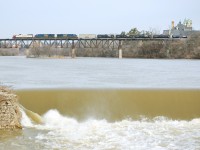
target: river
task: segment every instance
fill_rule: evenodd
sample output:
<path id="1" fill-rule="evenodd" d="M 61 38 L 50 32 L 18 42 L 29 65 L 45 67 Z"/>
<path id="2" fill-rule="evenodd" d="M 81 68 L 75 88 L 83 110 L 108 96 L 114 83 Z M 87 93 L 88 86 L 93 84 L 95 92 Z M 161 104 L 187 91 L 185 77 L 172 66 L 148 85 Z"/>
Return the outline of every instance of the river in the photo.
<path id="1" fill-rule="evenodd" d="M 28 59 L 22 56 L 14 57 L 0 57 L 0 84 L 10 86 L 14 89 L 20 98 L 20 102 L 27 108 L 42 115 L 44 124 L 36 124 L 22 111 L 23 116 L 22 119 L 23 131 L 0 131 L 0 149 L 78 149 L 107 149 L 111 150 L 132 149 L 140 150 L 153 149 L 188 149 L 195 150 L 200 149 L 200 64 L 200 60 L 132 59 L 99 58 L 53 59 Z"/>
<path id="2" fill-rule="evenodd" d="M 200 60 L 172 60 L 150 59 L 124 59 L 98 58 L 89 58 L 63 59 L 27 59 L 24 57 L 0 57 L 0 82 L 6 85 L 11 86 L 15 89 L 47 88 L 200 88 L 200 70 L 199 68 L 200 64 Z"/>

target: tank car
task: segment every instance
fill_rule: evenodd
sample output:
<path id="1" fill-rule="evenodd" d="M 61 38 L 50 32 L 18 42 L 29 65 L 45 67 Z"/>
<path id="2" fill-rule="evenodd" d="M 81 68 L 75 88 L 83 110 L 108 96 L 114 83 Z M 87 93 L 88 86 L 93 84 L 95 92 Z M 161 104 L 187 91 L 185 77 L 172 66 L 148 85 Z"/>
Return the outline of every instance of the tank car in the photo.
<path id="1" fill-rule="evenodd" d="M 112 34 L 99 34 L 98 33 L 97 38 L 114 38 L 114 35 Z"/>
<path id="2" fill-rule="evenodd" d="M 168 35 L 161 34 L 159 35 L 153 35 L 153 38 L 170 38 L 170 36 Z"/>

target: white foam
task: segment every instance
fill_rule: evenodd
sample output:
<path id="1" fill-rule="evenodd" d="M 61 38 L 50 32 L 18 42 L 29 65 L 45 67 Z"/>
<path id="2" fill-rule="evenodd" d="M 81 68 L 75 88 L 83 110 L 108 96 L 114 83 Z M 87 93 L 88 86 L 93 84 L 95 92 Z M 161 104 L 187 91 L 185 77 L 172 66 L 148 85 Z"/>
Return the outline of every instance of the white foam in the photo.
<path id="1" fill-rule="evenodd" d="M 33 124 L 31 120 L 26 114 L 23 109 L 20 108 L 20 110 L 22 114 L 22 116 L 21 123 L 23 127 L 33 127 Z"/>
<path id="2" fill-rule="evenodd" d="M 44 126 L 51 128 L 57 128 L 55 129 L 61 128 L 65 128 L 70 125 L 73 125 L 74 126 L 78 124 L 78 123 L 75 119 L 67 117 L 65 117 L 62 115 L 56 110 L 50 110 L 45 114 L 43 116 Z"/>
<path id="3" fill-rule="evenodd" d="M 138 150 L 148 149 L 200 149 L 200 119 L 194 119 L 190 121 L 184 121 L 170 120 L 166 118 L 162 117 L 158 117 L 150 121 L 148 119 L 140 120 L 124 120 L 117 122 L 110 123 L 105 120 L 101 120 L 91 119 L 84 122 L 79 122 L 75 119 L 67 117 L 62 115 L 56 110 L 50 110 L 45 114 L 43 115 L 44 123 L 43 125 L 34 125 L 35 128 L 40 131 L 35 138 L 35 142 L 36 142 L 42 145 L 47 149 L 113 149 L 140 149 Z M 22 123 L 26 126 L 31 125 L 30 119 L 25 118 L 28 116 L 23 115 L 24 122 Z"/>

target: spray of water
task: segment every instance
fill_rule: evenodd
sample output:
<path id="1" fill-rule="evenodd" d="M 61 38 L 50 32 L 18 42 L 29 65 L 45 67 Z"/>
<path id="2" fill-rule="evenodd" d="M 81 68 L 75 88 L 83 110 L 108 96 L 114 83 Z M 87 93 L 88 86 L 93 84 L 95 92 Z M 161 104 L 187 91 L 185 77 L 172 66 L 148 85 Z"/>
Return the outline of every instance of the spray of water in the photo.
<path id="1" fill-rule="evenodd" d="M 20 104 L 21 110 L 24 115 L 25 112 L 27 116 L 33 121 L 38 124 L 44 123 L 43 122 L 42 117 L 38 114 L 32 111 L 27 109 L 21 105 Z"/>
<path id="2" fill-rule="evenodd" d="M 194 119 L 189 121 L 183 120 L 171 120 L 164 117 L 157 117 L 151 120 L 147 119 L 137 120 L 126 119 L 116 122 L 108 122 L 105 120 L 89 119 L 79 123 L 76 119 L 61 115 L 58 110 L 50 110 L 42 116 L 43 124 L 35 124 L 26 114 L 22 109 L 22 125 L 26 128 L 32 128 L 39 133 L 33 138 L 31 140 L 41 146 L 45 149 L 137 149 L 141 150 L 146 149 L 200 149 L 200 119 Z"/>

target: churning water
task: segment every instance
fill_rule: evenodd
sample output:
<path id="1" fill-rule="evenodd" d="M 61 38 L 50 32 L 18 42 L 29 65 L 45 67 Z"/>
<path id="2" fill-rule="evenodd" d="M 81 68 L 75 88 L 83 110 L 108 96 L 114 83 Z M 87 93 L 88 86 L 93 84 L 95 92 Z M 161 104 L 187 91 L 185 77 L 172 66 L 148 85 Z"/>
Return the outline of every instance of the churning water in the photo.
<path id="1" fill-rule="evenodd" d="M 116 122 L 111 123 L 104 120 L 89 119 L 83 122 L 79 122 L 73 118 L 61 115 L 57 110 L 50 110 L 43 115 L 44 123 L 43 125 L 34 125 L 24 112 L 23 117 L 22 123 L 24 127 L 23 131 L 18 133 L 14 133 L 12 136 L 8 137 L 1 138 L 0 146 L 4 149 L 74 149 L 103 149 L 101 150 L 108 149 L 118 150 L 125 149 L 137 149 L 141 150 L 152 149 L 157 149 L 161 150 L 168 149 L 181 149 L 179 150 L 188 149 L 192 149 L 196 150 L 200 149 L 200 119 L 193 119 L 190 121 L 178 120 L 169 120 L 163 117 L 157 117 L 151 120 L 144 118 L 140 120 L 136 120 L 126 119 Z"/>
<path id="2" fill-rule="evenodd" d="M 13 86 L 20 98 L 20 103 L 29 109 L 42 115 L 43 120 L 43 124 L 36 124 L 22 111 L 23 116 L 22 119 L 23 131 L 0 131 L 0 149 L 72 149 L 100 149 L 115 150 L 134 149 L 138 150 L 155 149 L 181 149 L 179 150 L 187 149 L 196 150 L 200 149 L 200 68 L 200 61 L 196 60 L 170 60 L 124 59 L 120 60 L 107 58 L 88 58 L 66 59 L 27 59 L 23 57 L 0 57 L 0 78 L 1 84 Z M 45 90 L 38 90 L 38 88 L 45 88 Z"/>

